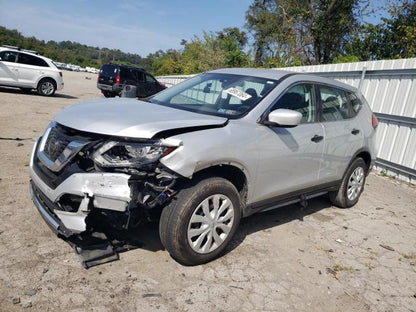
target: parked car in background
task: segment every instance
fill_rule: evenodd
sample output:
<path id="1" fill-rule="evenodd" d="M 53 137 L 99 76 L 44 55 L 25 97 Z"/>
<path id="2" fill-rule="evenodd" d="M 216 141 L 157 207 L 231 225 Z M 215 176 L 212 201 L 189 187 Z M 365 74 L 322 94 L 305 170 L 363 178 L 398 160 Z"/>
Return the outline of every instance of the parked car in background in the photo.
<path id="1" fill-rule="evenodd" d="M 61 238 L 91 232 L 102 224 L 122 230 L 138 224 L 153 214 L 161 213 L 159 230 L 161 242 L 173 257 L 181 263 L 191 265 L 205 263 L 219 256 L 233 237 L 241 218 L 259 212 L 298 202 L 305 206 L 308 199 L 329 193 L 329 198 L 334 205 L 345 208 L 355 205 L 364 189 L 366 177 L 376 159 L 375 136 L 378 121 L 361 93 L 351 86 L 332 80 L 313 75 L 273 70 L 239 69 L 223 69 L 204 73 L 161 92 L 147 101 L 134 99 L 96 100 L 78 104 L 61 111 L 35 144 L 30 164 L 32 199 L 45 220 Z"/>
<path id="2" fill-rule="evenodd" d="M 101 68 L 97 80 L 97 86 L 101 91 L 105 97 L 113 97 L 119 95 L 125 85 L 131 85 L 136 86 L 136 96 L 140 98 L 148 97 L 166 88 L 166 86 L 158 81 L 150 74 L 143 69 L 126 65 L 110 64 L 104 64 Z"/>
<path id="3" fill-rule="evenodd" d="M 40 95 L 51 96 L 56 92 L 54 91 L 63 89 L 64 84 L 61 72 L 50 59 L 39 55 L 34 51 L 20 49 L 16 47 L 6 46 L 2 46 L 0 49 L 0 85 L 14 87 L 18 87 L 24 90 L 29 90 L 36 89 Z"/>

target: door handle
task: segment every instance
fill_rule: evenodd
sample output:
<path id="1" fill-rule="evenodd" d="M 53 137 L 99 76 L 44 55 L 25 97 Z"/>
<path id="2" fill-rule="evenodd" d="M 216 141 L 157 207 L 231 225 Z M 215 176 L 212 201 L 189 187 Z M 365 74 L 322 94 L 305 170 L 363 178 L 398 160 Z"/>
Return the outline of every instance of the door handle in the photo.
<path id="1" fill-rule="evenodd" d="M 360 131 L 360 130 L 355 128 L 350 132 L 354 135 L 357 135 Z"/>
<path id="2" fill-rule="evenodd" d="M 315 142 L 316 143 L 317 143 L 324 139 L 324 138 L 323 136 L 315 135 L 315 136 L 311 138 L 311 141 Z"/>

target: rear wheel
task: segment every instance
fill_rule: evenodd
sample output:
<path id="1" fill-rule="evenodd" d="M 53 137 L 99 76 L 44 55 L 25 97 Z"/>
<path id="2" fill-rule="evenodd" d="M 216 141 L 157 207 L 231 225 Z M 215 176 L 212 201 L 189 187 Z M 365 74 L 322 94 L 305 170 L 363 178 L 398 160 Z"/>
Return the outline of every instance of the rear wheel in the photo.
<path id="1" fill-rule="evenodd" d="M 38 94 L 45 96 L 51 96 L 55 93 L 56 89 L 56 85 L 54 81 L 52 79 L 46 78 L 40 81 L 37 87 Z"/>
<path id="2" fill-rule="evenodd" d="M 347 170 L 344 176 L 341 184 L 338 190 L 334 192 L 330 192 L 330 199 L 333 204 L 339 207 L 344 208 L 348 208 L 354 205 L 358 202 L 360 196 L 364 188 L 367 169 L 367 165 L 362 158 L 356 158 L 351 164 Z"/>
<path id="3" fill-rule="evenodd" d="M 224 179 L 215 177 L 198 181 L 192 185 L 184 188 L 171 203 L 170 205 L 163 210 L 160 221 L 160 236 L 162 243 L 174 259 L 185 265 L 196 265 L 208 262 L 219 256 L 232 238 L 237 228 L 241 218 L 240 199 L 238 192 L 233 184 Z"/>

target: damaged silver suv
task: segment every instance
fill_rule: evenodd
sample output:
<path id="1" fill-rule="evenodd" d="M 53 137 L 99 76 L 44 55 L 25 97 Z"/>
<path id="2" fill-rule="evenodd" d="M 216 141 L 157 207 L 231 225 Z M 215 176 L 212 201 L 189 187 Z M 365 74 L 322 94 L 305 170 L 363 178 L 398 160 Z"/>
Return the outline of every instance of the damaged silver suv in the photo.
<path id="1" fill-rule="evenodd" d="M 58 114 L 34 147 L 30 167 L 32 199 L 43 218 L 60 237 L 66 238 L 94 230 L 98 223 L 121 229 L 126 229 L 159 212 L 161 242 L 175 260 L 187 265 L 203 264 L 219 256 L 232 238 L 242 217 L 295 202 L 305 203 L 308 199 L 328 193 L 333 204 L 340 207 L 351 207 L 357 202 L 364 188 L 366 175 L 371 168 L 376 156 L 374 145 L 377 120 L 362 95 L 354 88 L 336 81 L 312 75 L 270 70 L 242 69 L 223 69 L 204 73 L 160 93 L 147 101 L 123 98 L 94 100 L 68 107 Z"/>

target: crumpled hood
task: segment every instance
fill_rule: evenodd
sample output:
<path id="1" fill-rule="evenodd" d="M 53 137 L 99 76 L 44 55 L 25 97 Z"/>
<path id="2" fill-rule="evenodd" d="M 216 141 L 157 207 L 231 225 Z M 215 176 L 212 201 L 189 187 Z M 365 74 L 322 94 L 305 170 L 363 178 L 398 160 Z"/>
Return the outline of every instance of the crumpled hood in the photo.
<path id="1" fill-rule="evenodd" d="M 223 124 L 228 120 L 225 118 L 195 113 L 128 98 L 114 98 L 112 99 L 102 99 L 83 102 L 66 108 L 56 115 L 55 121 L 65 126 L 82 131 L 107 135 L 140 138 L 151 138 L 156 134 L 162 131 L 182 128 L 204 126 L 218 126 Z"/>

